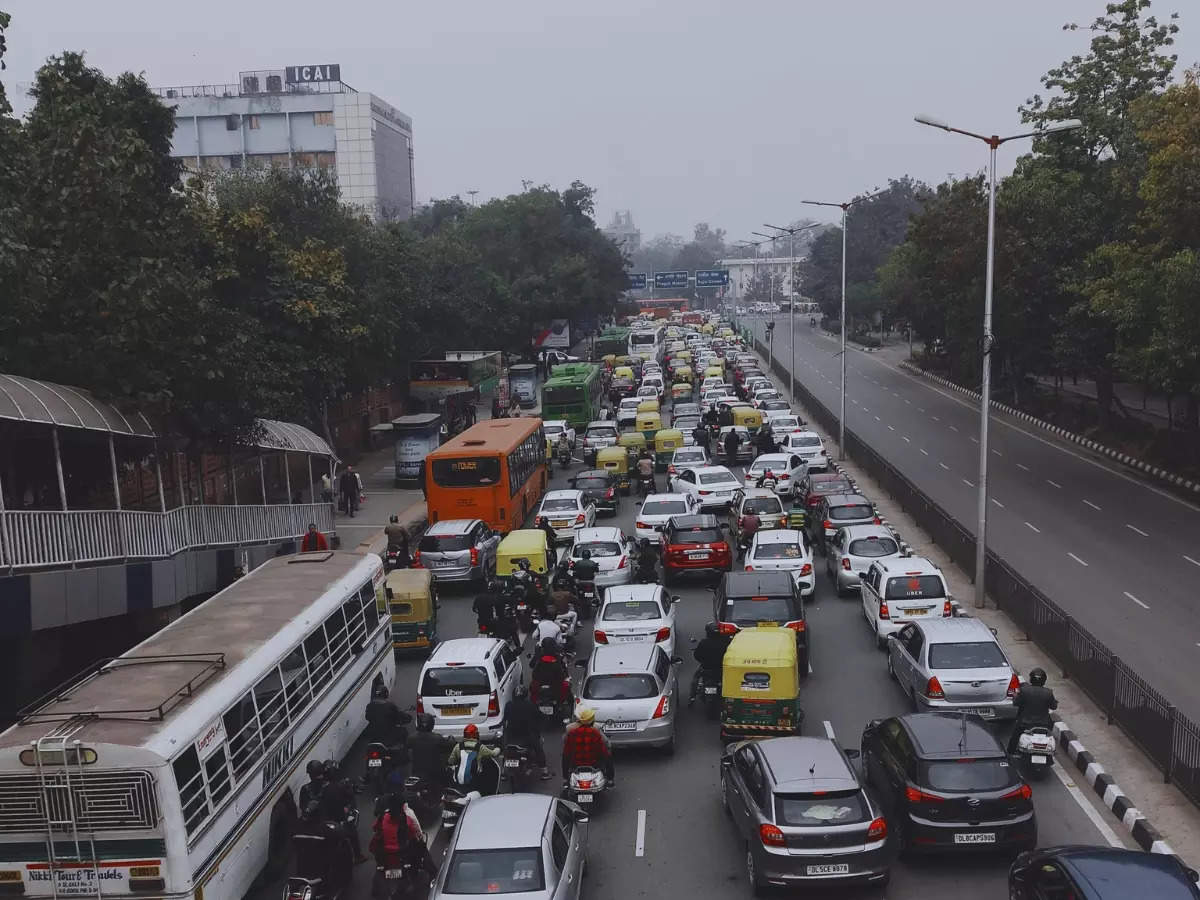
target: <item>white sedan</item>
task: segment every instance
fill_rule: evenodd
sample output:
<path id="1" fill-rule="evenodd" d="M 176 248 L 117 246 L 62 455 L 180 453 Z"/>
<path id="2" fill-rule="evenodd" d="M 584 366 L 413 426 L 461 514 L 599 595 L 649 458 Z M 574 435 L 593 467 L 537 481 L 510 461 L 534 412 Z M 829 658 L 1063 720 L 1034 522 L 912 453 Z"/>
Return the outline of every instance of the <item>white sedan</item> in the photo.
<path id="1" fill-rule="evenodd" d="M 702 447 L 694 446 L 685 446 L 674 451 L 670 462 L 667 468 L 668 475 L 673 476 L 679 474 L 685 469 L 707 467 L 709 463 L 707 453 Z"/>
<path id="2" fill-rule="evenodd" d="M 537 512 L 535 524 L 539 526 L 548 520 L 558 540 L 573 541 L 580 530 L 592 527 L 596 518 L 596 505 L 586 499 L 582 490 L 564 490 L 547 491 Z"/>
<path id="3" fill-rule="evenodd" d="M 627 425 L 631 426 L 635 424 L 638 405 L 643 402 L 643 398 L 637 397 L 627 397 L 620 400 L 616 413 L 616 422 L 619 428 Z"/>
<path id="4" fill-rule="evenodd" d="M 761 454 L 749 465 L 744 468 L 744 486 L 748 489 L 756 487 L 758 479 L 769 469 L 776 477 L 775 492 L 781 497 L 788 497 L 792 496 L 798 483 L 807 473 L 807 465 L 797 453 L 771 453 Z"/>
<path id="5" fill-rule="evenodd" d="M 730 394 L 724 389 L 714 389 L 703 393 L 701 401 L 701 408 L 703 412 L 707 412 L 711 408 L 717 403 L 724 400 L 737 400 L 736 396 Z"/>
<path id="6" fill-rule="evenodd" d="M 614 586 L 605 592 L 603 603 L 595 618 L 593 639 L 598 644 L 657 643 L 669 657 L 673 654 L 676 635 L 675 623 L 676 617 L 675 605 L 680 598 L 670 596 L 659 584 Z"/>
<path id="7" fill-rule="evenodd" d="M 576 446 L 576 434 L 575 429 L 568 424 L 565 420 L 543 420 L 543 427 L 546 437 L 556 445 L 561 433 L 565 432 L 571 449 L 574 450 Z"/>
<path id="8" fill-rule="evenodd" d="M 805 598 L 812 595 L 815 585 L 812 553 L 804 532 L 790 529 L 771 529 L 757 531 L 745 558 L 745 571 L 787 571 Z"/>
<path id="9" fill-rule="evenodd" d="M 731 505 L 744 485 L 725 466 L 708 466 L 701 468 L 684 470 L 670 480 L 671 488 L 673 492 L 694 497 L 698 502 L 700 509 L 720 508 Z"/>
<path id="10" fill-rule="evenodd" d="M 830 466 L 830 461 L 820 436 L 814 432 L 808 431 L 800 431 L 787 434 L 785 439 L 780 449 L 787 452 L 794 452 L 801 456 L 807 464 L 809 472 L 828 471 Z"/>
<path id="11" fill-rule="evenodd" d="M 698 512 L 700 507 L 695 497 L 676 493 L 654 493 L 647 496 L 636 516 L 635 528 L 638 539 L 646 538 L 653 542 L 661 542 L 661 530 L 672 516 L 689 515 Z"/>
<path id="12" fill-rule="evenodd" d="M 764 426 L 768 428 L 777 445 L 782 444 L 788 434 L 804 430 L 803 425 L 799 417 L 789 412 L 784 411 L 774 415 L 764 414 L 765 421 Z"/>
<path id="13" fill-rule="evenodd" d="M 633 562 L 636 552 L 636 547 L 620 528 L 611 526 L 581 529 L 568 553 L 568 559 L 572 568 L 582 557 L 582 550 L 589 550 L 590 559 L 599 567 L 595 583 L 598 589 L 606 589 L 615 585 L 628 584 L 631 579 Z"/>

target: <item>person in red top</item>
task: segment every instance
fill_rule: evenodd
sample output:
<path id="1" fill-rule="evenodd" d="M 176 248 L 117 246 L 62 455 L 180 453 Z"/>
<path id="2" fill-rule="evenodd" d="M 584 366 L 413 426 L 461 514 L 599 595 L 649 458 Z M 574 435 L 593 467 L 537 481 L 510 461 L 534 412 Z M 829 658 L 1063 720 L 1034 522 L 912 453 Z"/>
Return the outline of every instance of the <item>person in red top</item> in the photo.
<path id="1" fill-rule="evenodd" d="M 562 770 L 564 779 L 568 779 L 573 768 L 581 766 L 597 766 L 602 768 L 610 786 L 615 786 L 615 777 L 612 754 L 605 736 L 594 726 L 595 716 L 594 710 L 584 707 L 577 712 L 578 722 L 568 727 L 564 734 L 562 754 Z"/>
<path id="2" fill-rule="evenodd" d="M 408 807 L 402 791 L 390 796 L 387 810 L 374 823 L 370 849 L 374 855 L 378 866 L 383 870 L 401 868 L 407 864 L 431 878 L 437 873 L 437 868 L 429 854 L 421 824 Z"/>
<path id="3" fill-rule="evenodd" d="M 302 540 L 300 548 L 300 552 L 326 551 L 329 547 L 326 537 L 319 531 L 314 523 L 310 523 L 307 532 Z"/>

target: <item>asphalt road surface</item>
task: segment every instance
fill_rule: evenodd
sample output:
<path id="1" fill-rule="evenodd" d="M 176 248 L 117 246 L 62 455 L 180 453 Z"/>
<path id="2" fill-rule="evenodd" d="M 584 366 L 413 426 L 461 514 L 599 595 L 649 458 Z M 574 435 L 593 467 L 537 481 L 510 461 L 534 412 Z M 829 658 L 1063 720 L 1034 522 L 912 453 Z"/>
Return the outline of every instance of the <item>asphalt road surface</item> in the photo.
<path id="1" fill-rule="evenodd" d="M 1040 429 L 999 414 L 991 416 L 990 443 L 988 545 L 1190 717 L 1200 722 L 1200 696 L 1194 689 L 1200 665 L 1200 508 L 1071 446 L 1057 442 Z M 873 355 L 850 349 L 847 364 L 847 425 L 972 532 L 977 519 L 978 403 L 902 371 Z M 840 392 L 839 342 L 796 318 L 796 378 L 836 414 Z M 776 358 L 790 363 L 789 321 L 786 316 L 776 320 L 774 347 Z M 757 337 L 763 339 L 765 319 L 749 320 Z"/>

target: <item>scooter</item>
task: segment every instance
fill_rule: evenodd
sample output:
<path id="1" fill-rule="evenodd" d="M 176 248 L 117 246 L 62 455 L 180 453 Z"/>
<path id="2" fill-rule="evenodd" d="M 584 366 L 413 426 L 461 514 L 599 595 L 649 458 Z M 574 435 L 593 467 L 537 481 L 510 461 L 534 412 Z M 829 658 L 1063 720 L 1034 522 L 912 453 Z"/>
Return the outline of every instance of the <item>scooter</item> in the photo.
<path id="1" fill-rule="evenodd" d="M 1039 726 L 1032 726 L 1023 730 L 1018 739 L 1018 751 L 1020 759 L 1020 766 L 1027 776 L 1035 780 L 1042 778 L 1053 764 L 1055 744 L 1051 729 Z"/>
<path id="2" fill-rule="evenodd" d="M 702 669 L 698 689 L 698 698 L 703 705 L 708 719 L 714 719 L 718 716 L 721 704 L 720 685 L 721 672 Z"/>
<path id="3" fill-rule="evenodd" d="M 658 583 L 657 565 L 653 564 L 639 562 L 635 571 L 634 584 L 654 584 Z"/>
<path id="4" fill-rule="evenodd" d="M 568 716 L 570 707 L 570 689 L 569 682 L 565 681 L 558 684 L 551 682 L 532 681 L 530 688 L 530 696 L 545 721 L 560 721 Z"/>
<path id="5" fill-rule="evenodd" d="M 365 746 L 365 765 L 366 783 L 375 793 L 379 793 L 386 780 L 392 765 L 391 755 L 388 747 L 381 742 L 371 742 Z"/>
<path id="6" fill-rule="evenodd" d="M 296 853 L 296 872 L 285 881 L 282 900 L 337 900 L 349 888 L 354 862 L 354 855 L 345 827 L 357 828 L 358 812 L 355 808 L 348 817 L 346 825 L 330 822 L 322 822 L 297 832 L 293 837 Z"/>
<path id="7" fill-rule="evenodd" d="M 509 783 L 511 792 L 516 793 L 520 786 L 529 784 L 533 776 L 533 759 L 530 749 L 520 744 L 511 742 L 505 744 L 502 753 L 502 780 Z"/>
<path id="8" fill-rule="evenodd" d="M 590 618 L 593 607 L 598 607 L 599 601 L 595 582 L 587 581 L 577 581 L 579 601 L 576 611 L 578 612 L 580 619 Z"/>
<path id="9" fill-rule="evenodd" d="M 384 556 L 384 561 L 385 573 L 400 568 L 408 568 L 408 563 L 402 555 L 400 551 L 396 549 L 386 549 Z"/>
<path id="10" fill-rule="evenodd" d="M 560 445 L 556 452 L 556 458 L 561 468 L 568 468 L 572 460 L 571 451 L 569 446 L 562 446 Z"/>
<path id="11" fill-rule="evenodd" d="M 593 806 L 606 790 L 610 787 L 608 779 L 601 769 L 588 766 L 578 766 L 572 770 L 563 789 L 563 796 L 581 806 Z"/>
<path id="12" fill-rule="evenodd" d="M 639 475 L 638 480 L 638 492 L 640 497 L 645 497 L 654 492 L 655 485 L 653 475 Z"/>

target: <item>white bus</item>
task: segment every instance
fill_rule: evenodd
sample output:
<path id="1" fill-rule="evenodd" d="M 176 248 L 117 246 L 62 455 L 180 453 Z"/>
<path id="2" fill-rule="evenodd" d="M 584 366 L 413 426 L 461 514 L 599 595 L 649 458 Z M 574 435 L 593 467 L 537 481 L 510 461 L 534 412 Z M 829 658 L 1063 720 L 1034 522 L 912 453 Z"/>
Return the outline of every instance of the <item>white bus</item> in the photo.
<path id="1" fill-rule="evenodd" d="M 122 656 L 99 665 L 20 714 L 17 724 L 0 734 L 0 892 L 31 898 L 140 896 L 176 900 L 241 900 L 263 868 L 278 874 L 286 862 L 307 760 L 343 757 L 364 727 L 364 711 L 377 675 L 391 686 L 395 667 L 380 558 L 345 552 L 314 552 L 272 559 Z"/>
<path id="2" fill-rule="evenodd" d="M 665 326 L 658 324 L 654 324 L 647 327 L 639 327 L 629 333 L 628 340 L 628 355 L 632 357 L 640 357 L 644 360 L 653 360 L 661 362 L 664 354 Z"/>

